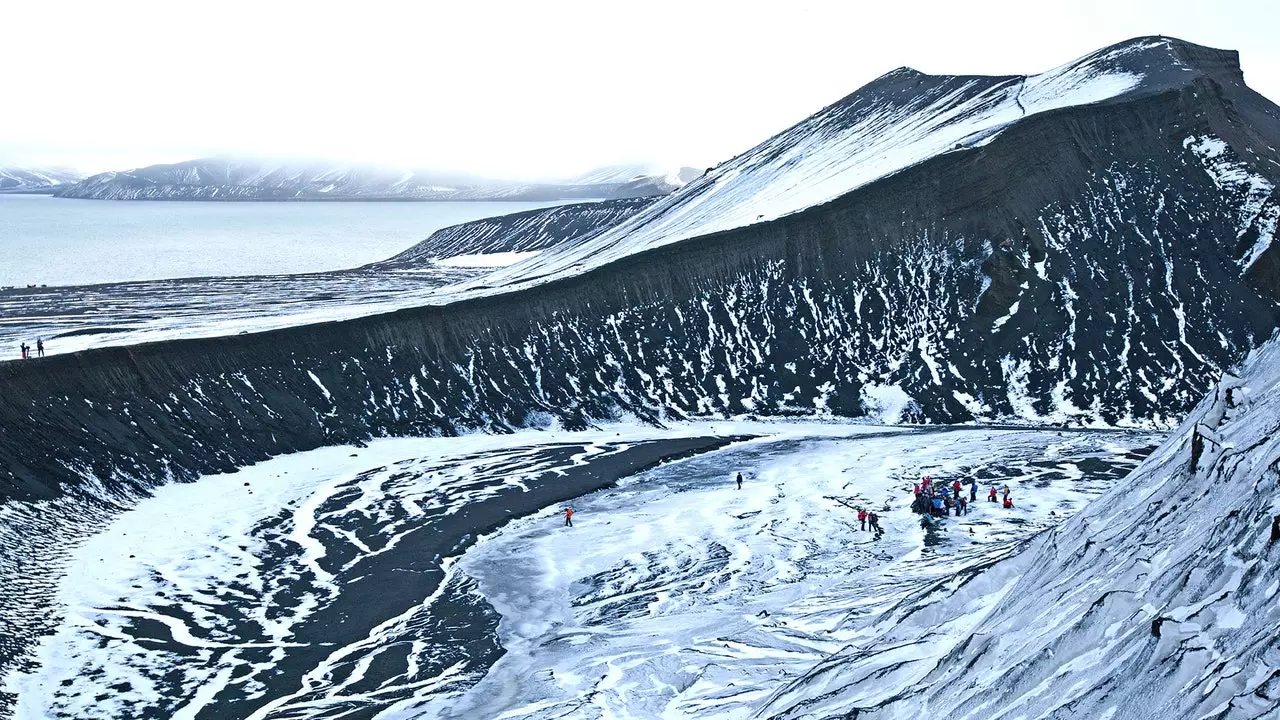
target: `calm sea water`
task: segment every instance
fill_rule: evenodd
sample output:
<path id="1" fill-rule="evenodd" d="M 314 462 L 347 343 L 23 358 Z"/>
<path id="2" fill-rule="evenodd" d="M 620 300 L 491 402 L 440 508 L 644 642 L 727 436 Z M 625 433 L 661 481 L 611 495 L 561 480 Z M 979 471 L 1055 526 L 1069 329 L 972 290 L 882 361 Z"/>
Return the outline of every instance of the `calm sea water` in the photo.
<path id="1" fill-rule="evenodd" d="M 0 286 L 21 286 L 29 284 L 67 285 L 198 276 L 298 273 L 348 268 L 387 258 L 415 244 L 440 228 L 467 221 L 551 205 L 556 203 L 487 202 L 167 202 L 73 200 L 42 196 L 0 194 Z"/>

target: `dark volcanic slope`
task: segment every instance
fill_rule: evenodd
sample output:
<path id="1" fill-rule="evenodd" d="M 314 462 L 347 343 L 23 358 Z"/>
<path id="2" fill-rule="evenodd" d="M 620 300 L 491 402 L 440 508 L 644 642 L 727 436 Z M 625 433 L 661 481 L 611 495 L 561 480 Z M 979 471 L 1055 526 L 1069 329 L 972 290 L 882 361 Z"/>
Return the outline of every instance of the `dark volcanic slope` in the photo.
<path id="1" fill-rule="evenodd" d="M 619 224 L 654 203 L 657 197 L 643 197 L 566 205 L 528 211 L 456 225 L 436 231 L 429 238 L 386 261 L 370 264 L 370 268 L 396 268 L 421 265 L 431 260 L 463 255 L 543 250 L 567 242 L 585 241 Z"/>
<path id="2" fill-rule="evenodd" d="M 550 413 L 571 424 L 628 413 L 654 418 L 725 413 L 878 413 L 936 422 L 995 417 L 1119 422 L 1165 420 L 1184 413 L 1217 372 L 1271 332 L 1277 322 L 1274 227 L 1280 112 L 1242 84 L 1235 55 L 1168 40 L 1144 39 L 1099 53 L 1048 78 L 1099 102 L 1075 106 L 1057 96 L 1038 113 L 1018 114 L 1049 82 L 1036 78 L 950 78 L 895 72 L 599 236 L 544 253 L 548 261 L 524 267 L 523 291 L 349 321 L 242 336 L 98 350 L 36 363 L 0 365 L 0 488 L 9 497 L 43 497 L 90 474 L 109 483 L 141 485 L 229 468 L 282 452 L 388 434 L 450 433 L 459 428 L 520 426 L 531 413 Z M 678 243 L 665 235 L 776 202 L 841 179 L 829 169 L 864 149 L 843 133 L 878 127 L 882 158 L 913 132 L 920 142 L 1010 106 L 1013 114 L 963 147 L 911 163 L 821 206 Z M 629 241 L 637 252 L 607 264 Z"/>

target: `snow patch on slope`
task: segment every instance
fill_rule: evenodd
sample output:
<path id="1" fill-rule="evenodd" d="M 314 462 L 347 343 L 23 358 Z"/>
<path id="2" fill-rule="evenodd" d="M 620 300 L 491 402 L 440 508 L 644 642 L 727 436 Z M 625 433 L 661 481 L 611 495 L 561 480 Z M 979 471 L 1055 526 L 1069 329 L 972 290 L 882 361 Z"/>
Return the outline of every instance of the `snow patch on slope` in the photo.
<path id="1" fill-rule="evenodd" d="M 1270 246 L 1280 223 L 1280 200 L 1276 197 L 1274 184 L 1254 171 L 1232 151 L 1228 144 L 1220 138 L 1209 136 L 1191 136 L 1184 140 L 1183 146 L 1189 149 L 1199 158 L 1207 172 L 1220 189 L 1236 195 L 1240 200 L 1237 227 L 1238 237 L 1242 238 L 1252 230 L 1256 233 L 1255 243 L 1238 261 L 1242 269 L 1247 271 Z"/>

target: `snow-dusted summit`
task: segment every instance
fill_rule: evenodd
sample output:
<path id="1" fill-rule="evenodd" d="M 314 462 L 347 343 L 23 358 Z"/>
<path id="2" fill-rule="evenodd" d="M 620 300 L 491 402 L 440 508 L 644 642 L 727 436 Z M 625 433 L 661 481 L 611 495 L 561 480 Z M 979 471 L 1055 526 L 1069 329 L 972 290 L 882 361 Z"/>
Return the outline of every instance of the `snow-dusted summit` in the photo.
<path id="1" fill-rule="evenodd" d="M 669 193 L 678 187 L 660 174 L 619 179 L 609 172 L 588 175 L 584 181 L 506 181 L 457 173 L 316 162 L 246 160 L 222 158 L 205 158 L 188 161 L 98 174 L 59 191 L 59 196 L 71 198 L 123 200 L 419 200 L 509 200 L 532 201 L 629 197 Z"/>
<path id="2" fill-rule="evenodd" d="M 537 274 L 579 272 L 653 247 L 767 221 L 826 203 L 878 180 L 947 154 L 981 149 L 1007 129 L 1037 115 L 1101 103 L 1132 102 L 1187 86 L 1202 78 L 1234 84 L 1243 84 L 1233 53 L 1214 51 L 1169 38 L 1141 38 L 1109 47 L 1046 72 L 1028 76 L 961 76 L 927 75 L 906 67 L 893 71 L 710 172 L 686 188 L 590 244 L 543 255 L 527 266 L 514 268 L 503 278 L 518 282 L 522 273 Z M 1268 169 L 1272 174 L 1280 170 L 1273 160 Z"/>
<path id="3" fill-rule="evenodd" d="M 77 182 L 83 178 L 84 174 L 65 168 L 43 168 L 8 166 L 0 166 L 0 193 L 32 193 L 53 192 L 64 186 Z"/>

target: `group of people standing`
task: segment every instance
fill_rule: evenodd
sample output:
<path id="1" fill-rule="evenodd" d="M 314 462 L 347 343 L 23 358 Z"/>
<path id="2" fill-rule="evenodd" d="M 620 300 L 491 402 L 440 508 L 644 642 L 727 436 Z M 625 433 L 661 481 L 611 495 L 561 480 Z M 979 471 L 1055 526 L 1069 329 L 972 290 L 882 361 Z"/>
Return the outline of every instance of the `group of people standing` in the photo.
<path id="1" fill-rule="evenodd" d="M 949 485 L 945 483 L 935 483 L 931 477 L 925 476 L 921 482 L 913 484 L 915 499 L 911 507 L 914 512 L 935 517 L 947 517 L 954 511 L 955 516 L 968 515 L 970 504 L 977 501 L 978 483 L 976 479 L 972 480 L 966 497 L 961 481 L 955 480 Z M 1003 508 L 1014 508 L 1010 495 L 1010 489 L 1006 484 L 1003 488 Z M 997 489 L 992 485 L 988 498 L 990 502 L 997 502 Z"/>
<path id="2" fill-rule="evenodd" d="M 32 358 L 32 348 L 24 342 L 20 343 L 21 357 L 24 360 Z M 45 352 L 42 337 L 36 340 L 35 352 L 37 357 L 45 357 Z"/>
<path id="3" fill-rule="evenodd" d="M 976 500 L 977 484 L 974 480 L 966 499 L 961 483 L 958 479 L 949 485 L 936 483 L 928 475 L 918 483 L 914 483 L 913 489 L 915 496 L 911 509 L 917 513 L 938 517 L 949 516 L 953 510 L 956 516 L 968 514 L 969 505 Z"/>

